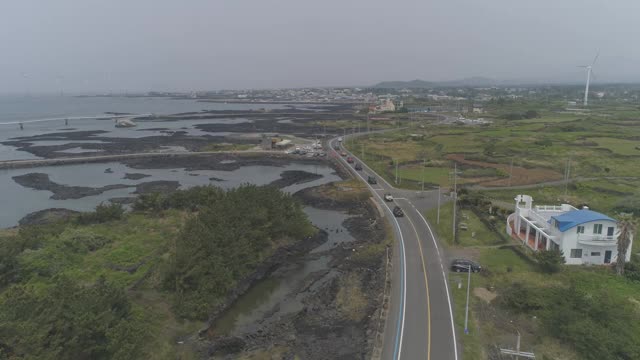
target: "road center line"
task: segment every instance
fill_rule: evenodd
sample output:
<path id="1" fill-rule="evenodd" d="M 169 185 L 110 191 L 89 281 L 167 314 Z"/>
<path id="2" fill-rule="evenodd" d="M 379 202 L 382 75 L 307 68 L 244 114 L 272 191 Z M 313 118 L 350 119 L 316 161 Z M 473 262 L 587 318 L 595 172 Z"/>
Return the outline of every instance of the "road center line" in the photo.
<path id="1" fill-rule="evenodd" d="M 452 307 L 449 289 L 448 282 L 445 272 L 443 270 L 443 279 L 445 287 L 450 316 L 451 324 L 452 335 L 454 346 L 454 359 L 458 360 L 458 353 L 456 335 Z M 426 225 L 430 233 L 431 237 L 437 252 L 439 260 L 442 267 L 442 260 L 439 252 L 437 243 L 433 234 L 433 232 L 430 226 L 420 211 L 416 211 Z"/>
<path id="2" fill-rule="evenodd" d="M 428 326 L 427 347 L 427 360 L 430 360 L 431 346 L 431 313 L 430 300 L 428 280 L 425 262 L 423 254 L 423 250 L 421 244 L 420 237 L 416 228 L 409 216 L 405 216 L 411 225 L 415 233 L 417 243 L 418 243 L 422 265 L 425 284 L 426 291 L 427 307 L 427 322 Z"/>

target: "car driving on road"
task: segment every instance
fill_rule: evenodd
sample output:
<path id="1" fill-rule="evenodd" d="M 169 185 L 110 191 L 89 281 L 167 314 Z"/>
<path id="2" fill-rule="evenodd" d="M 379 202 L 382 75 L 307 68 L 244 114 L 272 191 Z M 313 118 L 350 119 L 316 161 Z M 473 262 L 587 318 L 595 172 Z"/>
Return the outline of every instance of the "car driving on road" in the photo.
<path id="1" fill-rule="evenodd" d="M 353 157 L 347 157 L 347 162 L 349 163 L 353 163 L 354 161 Z"/>
<path id="2" fill-rule="evenodd" d="M 454 259 L 451 264 L 451 270 L 457 272 L 465 272 L 469 271 L 470 268 L 472 272 L 479 272 L 483 269 L 482 268 L 479 264 L 473 261 L 466 259 Z"/>
<path id="3" fill-rule="evenodd" d="M 388 193 L 386 194 L 384 194 L 384 200 L 388 202 L 392 202 L 394 200 L 392 195 Z"/>
<path id="4" fill-rule="evenodd" d="M 403 211 L 399 206 L 395 206 L 392 211 L 394 215 L 394 216 L 398 217 L 402 217 L 404 216 L 404 212 Z"/>
<path id="5" fill-rule="evenodd" d="M 354 167 L 356 169 L 354 170 L 361 171 L 363 169 L 361 164 L 360 163 L 356 163 Z"/>
<path id="6" fill-rule="evenodd" d="M 367 182 L 370 184 L 377 184 L 377 179 L 373 176 L 368 176 Z"/>

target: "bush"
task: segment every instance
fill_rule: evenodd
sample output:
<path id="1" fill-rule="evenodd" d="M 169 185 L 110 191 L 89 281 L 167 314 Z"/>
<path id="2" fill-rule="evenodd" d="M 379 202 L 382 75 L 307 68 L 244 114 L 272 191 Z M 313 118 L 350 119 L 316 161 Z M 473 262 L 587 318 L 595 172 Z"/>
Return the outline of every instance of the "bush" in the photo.
<path id="1" fill-rule="evenodd" d="M 96 208 L 95 212 L 81 213 L 77 218 L 77 223 L 82 225 L 98 223 L 102 223 L 115 220 L 120 220 L 124 216 L 125 210 L 122 205 L 113 203 L 109 204 L 100 203 Z"/>
<path id="2" fill-rule="evenodd" d="M 526 313 L 543 309 L 545 305 L 544 293 L 540 289 L 520 283 L 513 283 L 502 292 L 499 298 L 499 303 L 503 306 L 518 313 Z"/>
<path id="3" fill-rule="evenodd" d="M 132 208 L 137 211 L 147 211 L 160 212 L 164 210 L 173 208 L 177 209 L 194 211 L 207 206 L 221 198 L 224 192 L 222 189 L 212 186 L 198 186 L 188 189 L 175 191 L 168 194 L 154 193 L 149 193 L 141 194 L 134 202 Z"/>
<path id="4" fill-rule="evenodd" d="M 144 336 L 144 330 L 140 322 L 135 319 L 130 303 L 124 291 L 111 285 L 102 278 L 90 286 L 80 286 L 65 278 L 57 277 L 52 286 L 44 290 L 30 285 L 15 285 L 6 290 L 0 297 L 0 337 L 1 341 L 11 345 L 11 351 L 21 359 L 116 359 L 137 358 Z"/>
<path id="5" fill-rule="evenodd" d="M 534 256 L 536 260 L 538 266 L 540 270 L 545 273 L 555 273 L 559 271 L 561 267 L 561 265 L 565 263 L 565 259 L 563 255 L 562 251 L 554 250 L 542 250 L 536 252 Z"/>
<path id="6" fill-rule="evenodd" d="M 226 192 L 220 192 L 218 200 L 210 202 L 193 217 L 188 220 L 178 237 L 172 266 L 166 275 L 164 282 L 167 289 L 177 291 L 176 309 L 180 315 L 188 318 L 205 319 L 214 305 L 220 302 L 237 281 L 248 275 L 286 239 L 300 240 L 311 235 L 314 231 L 299 203 L 292 196 L 272 187 L 260 187 L 252 185 L 244 185 Z"/>

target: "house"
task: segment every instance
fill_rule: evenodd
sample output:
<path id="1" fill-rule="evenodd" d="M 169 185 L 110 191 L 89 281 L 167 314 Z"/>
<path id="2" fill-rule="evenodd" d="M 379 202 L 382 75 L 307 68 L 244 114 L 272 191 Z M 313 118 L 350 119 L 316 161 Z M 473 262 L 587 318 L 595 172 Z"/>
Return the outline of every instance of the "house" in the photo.
<path id="1" fill-rule="evenodd" d="M 619 235 L 616 221 L 606 215 L 590 210 L 586 207 L 578 209 L 568 204 L 556 205 L 543 205 L 533 206 L 533 198 L 528 195 L 516 195 L 515 212 L 508 216 L 506 230 L 509 235 L 535 251 L 544 250 L 562 250 L 567 264 L 575 265 L 584 264 L 608 264 L 617 261 L 617 239 Z M 627 252 L 625 262 L 630 260 L 632 241 Z"/>
<path id="2" fill-rule="evenodd" d="M 369 111 L 372 113 L 393 112 L 396 111 L 396 107 L 392 100 L 388 99 L 383 99 L 376 105 L 374 105 L 370 106 Z"/>

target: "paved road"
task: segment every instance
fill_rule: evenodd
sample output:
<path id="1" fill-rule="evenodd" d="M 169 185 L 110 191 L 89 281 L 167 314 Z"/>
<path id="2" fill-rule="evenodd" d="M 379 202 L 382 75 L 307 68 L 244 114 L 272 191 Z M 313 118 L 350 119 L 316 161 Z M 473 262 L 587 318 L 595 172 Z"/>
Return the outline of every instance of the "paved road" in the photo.
<path id="1" fill-rule="evenodd" d="M 363 171 L 355 171 L 345 159 L 333 151 L 340 161 L 365 182 L 368 175 L 376 176 L 378 184 L 368 186 L 387 213 L 396 233 L 397 245 L 394 251 L 391 300 L 385 331 L 382 359 L 403 360 L 429 359 L 440 360 L 459 360 L 452 316 L 452 309 L 446 275 L 447 267 L 433 233 L 426 220 L 414 205 L 422 208 L 437 201 L 437 192 L 427 192 L 423 195 L 419 195 L 414 191 L 396 189 L 344 148 L 337 139 L 333 139 L 328 142 L 332 149 L 337 145 L 363 166 Z M 390 211 L 396 204 L 404 210 L 405 217 L 395 218 Z M 393 203 L 384 202 L 381 197 L 386 193 L 391 193 L 395 199 Z"/>

